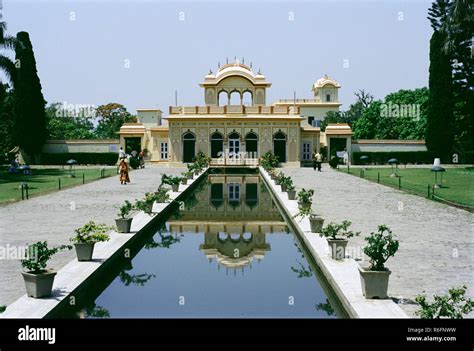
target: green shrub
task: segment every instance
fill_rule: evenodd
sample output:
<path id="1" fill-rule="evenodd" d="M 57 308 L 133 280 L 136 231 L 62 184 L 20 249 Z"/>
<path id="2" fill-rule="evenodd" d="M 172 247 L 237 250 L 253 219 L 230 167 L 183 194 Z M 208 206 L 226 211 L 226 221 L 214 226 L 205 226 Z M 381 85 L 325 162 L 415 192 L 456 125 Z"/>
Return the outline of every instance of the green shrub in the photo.
<path id="1" fill-rule="evenodd" d="M 334 158 L 333 156 L 329 162 L 330 167 L 336 169 L 340 161 L 340 158 L 336 156 L 334 156 Z"/>
<path id="2" fill-rule="evenodd" d="M 416 302 L 420 304 L 421 309 L 415 312 L 418 315 L 423 319 L 436 319 L 444 317 L 454 319 L 462 319 L 464 315 L 470 313 L 474 308 L 474 301 L 470 299 L 466 299 L 465 294 L 467 289 L 466 285 L 461 287 L 449 289 L 448 294 L 443 296 L 434 295 L 434 302 L 430 304 L 426 300 L 426 295 L 419 295 L 415 297 Z"/>
<path id="3" fill-rule="evenodd" d="M 272 169 L 277 167 L 279 163 L 278 158 L 278 157 L 274 155 L 271 151 L 267 151 L 265 154 L 260 157 L 260 165 L 266 170 Z"/>
<path id="4" fill-rule="evenodd" d="M 360 159 L 361 156 L 368 156 L 368 164 L 387 164 L 389 159 L 395 158 L 402 164 L 432 164 L 435 158 L 434 154 L 428 151 L 400 151 L 398 152 L 353 152 L 353 160 L 355 165 L 361 165 L 362 163 Z M 441 160 L 445 163 L 451 163 L 451 160 Z"/>
<path id="5" fill-rule="evenodd" d="M 21 260 L 21 265 L 29 271 L 34 274 L 38 274 L 42 273 L 46 269 L 47 263 L 52 257 L 54 255 L 60 251 L 64 250 L 68 250 L 72 249 L 72 246 L 64 245 L 52 248 L 48 248 L 47 241 L 37 242 L 28 246 L 27 256 Z"/>
<path id="6" fill-rule="evenodd" d="M 312 203 L 312 198 L 314 194 L 314 190 L 312 189 L 307 190 L 303 188 L 298 192 L 297 196 L 298 202 L 303 203 Z"/>
<path id="7" fill-rule="evenodd" d="M 372 232 L 369 236 L 364 239 L 369 243 L 366 247 L 364 247 L 363 251 L 370 259 L 370 270 L 375 271 L 384 271 L 385 269 L 384 263 L 397 252 L 399 247 L 399 241 L 393 239 L 392 232 L 386 225 L 379 225 L 377 233 Z"/>
<path id="8" fill-rule="evenodd" d="M 138 169 L 140 164 L 140 162 L 138 158 L 130 157 L 130 167 L 134 169 Z"/>
<path id="9" fill-rule="evenodd" d="M 320 236 L 323 237 L 329 238 L 334 240 L 339 239 L 343 239 L 344 237 L 348 239 L 354 236 L 358 236 L 361 232 L 354 232 L 347 230 L 352 223 L 346 220 L 339 224 L 331 222 L 321 230 Z"/>
<path id="10" fill-rule="evenodd" d="M 125 200 L 124 204 L 119 208 L 119 212 L 118 215 L 123 219 L 125 219 L 133 209 L 133 205 L 127 200 Z"/>
<path id="11" fill-rule="evenodd" d="M 97 224 L 92 220 L 81 227 L 76 229 L 75 230 L 76 235 L 69 240 L 75 243 L 89 243 L 107 241 L 110 239 L 107 232 L 113 228 L 108 226 L 104 224 Z"/>
<path id="12" fill-rule="evenodd" d="M 118 153 L 43 153 L 41 157 L 41 163 L 45 165 L 65 165 L 67 160 L 72 159 L 76 160 L 80 164 L 91 164 L 114 165 L 117 163 L 118 157 Z"/>

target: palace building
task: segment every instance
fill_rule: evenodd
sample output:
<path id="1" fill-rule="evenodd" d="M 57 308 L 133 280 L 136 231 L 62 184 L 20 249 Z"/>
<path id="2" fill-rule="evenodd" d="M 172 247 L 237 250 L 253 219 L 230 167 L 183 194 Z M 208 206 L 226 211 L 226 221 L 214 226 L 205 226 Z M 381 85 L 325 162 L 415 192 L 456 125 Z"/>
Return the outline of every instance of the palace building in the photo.
<path id="1" fill-rule="evenodd" d="M 236 60 L 218 68 L 215 75 L 211 70 L 199 85 L 203 89 L 204 106 L 170 106 L 166 117 L 160 109 L 137 109 L 137 123 L 126 123 L 120 129 L 120 143 L 128 153 L 146 149 L 148 162 L 179 166 L 192 161 L 197 152 L 201 151 L 212 159 L 211 166 L 236 166 L 255 165 L 262 154 L 270 150 L 278 157 L 283 166 L 299 166 L 306 161 L 310 161 L 314 150 L 319 152 L 322 145 L 327 145 L 329 153 L 331 143 L 341 150 L 346 149 L 350 152 L 352 130 L 346 125 L 329 125 L 324 134 L 320 129 L 320 124 L 328 111 L 338 111 L 341 104 L 338 99 L 339 83 L 326 75 L 314 83 L 312 87 L 313 98 L 307 99 L 283 99 L 271 104 L 267 104 L 267 90 L 272 85 L 260 72 L 256 73 L 247 65 Z"/>

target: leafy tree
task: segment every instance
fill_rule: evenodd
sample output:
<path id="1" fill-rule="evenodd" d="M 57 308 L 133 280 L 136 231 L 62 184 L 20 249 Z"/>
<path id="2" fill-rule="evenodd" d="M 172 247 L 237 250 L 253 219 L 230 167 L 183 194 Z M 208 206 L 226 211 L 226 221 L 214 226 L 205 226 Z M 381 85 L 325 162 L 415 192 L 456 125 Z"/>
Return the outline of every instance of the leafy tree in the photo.
<path id="1" fill-rule="evenodd" d="M 13 138 L 14 116 L 14 93 L 12 89 L 9 89 L 8 85 L 0 84 L 0 154 L 2 155 L 7 153 L 15 146 Z"/>
<path id="2" fill-rule="evenodd" d="M 96 110 L 96 114 L 98 119 L 98 124 L 97 128 L 95 132 L 98 138 L 116 138 L 121 126 L 125 123 L 130 123 L 136 121 L 136 117 L 130 114 L 123 105 L 116 103 L 111 103 L 99 106 Z"/>
<path id="3" fill-rule="evenodd" d="M 440 30 L 441 24 L 446 22 L 449 15 L 449 1 L 445 0 L 437 0 L 432 6 L 429 11 L 429 18 L 434 31 L 430 41 L 429 98 L 427 121 L 426 142 L 428 150 L 434 152 L 436 156 L 440 157 L 446 161 L 453 149 L 454 132 L 453 113 L 453 105 L 454 101 L 453 96 L 452 71 L 451 58 L 444 50 L 444 46 L 447 39 L 447 35 L 444 31 Z"/>
<path id="4" fill-rule="evenodd" d="M 59 103 L 54 103 L 46 108 L 47 136 L 50 139 L 58 140 L 69 139 L 92 139 L 96 138 L 96 134 L 94 132 L 94 126 L 91 118 L 86 116 L 62 116 L 60 112 L 61 104 Z"/>
<path id="5" fill-rule="evenodd" d="M 15 74 L 15 121 L 14 125 L 15 141 L 20 147 L 36 161 L 36 157 L 40 152 L 46 137 L 46 130 L 45 101 L 42 94 L 42 89 L 40 80 L 37 74 L 36 63 L 32 46 L 28 32 L 19 32 L 16 39 L 17 43 L 15 48 L 16 54 L 16 59 L 18 63 L 18 68 Z"/>
<path id="6" fill-rule="evenodd" d="M 371 94 L 362 89 L 354 93 L 356 98 L 356 102 L 350 105 L 349 109 L 346 111 L 329 111 L 326 115 L 325 119 L 321 123 L 321 131 L 324 131 L 328 124 L 333 123 L 346 123 L 352 126 L 363 114 L 363 113 L 370 105 L 373 102 L 374 98 Z"/>
<path id="7" fill-rule="evenodd" d="M 0 54 L 0 69 L 5 75 L 10 82 L 14 85 L 15 74 L 16 72 L 15 65 L 9 57 L 4 55 L 5 54 Z M 14 49 L 15 47 L 16 39 L 6 34 L 7 27 L 6 22 L 0 22 L 0 49 Z"/>
<path id="8" fill-rule="evenodd" d="M 401 90 L 387 95 L 383 101 L 379 100 L 373 101 L 363 111 L 361 117 L 354 121 L 352 127 L 355 139 L 423 139 L 425 135 L 426 125 L 426 116 L 428 96 L 428 88 L 420 88 L 413 90 Z"/>

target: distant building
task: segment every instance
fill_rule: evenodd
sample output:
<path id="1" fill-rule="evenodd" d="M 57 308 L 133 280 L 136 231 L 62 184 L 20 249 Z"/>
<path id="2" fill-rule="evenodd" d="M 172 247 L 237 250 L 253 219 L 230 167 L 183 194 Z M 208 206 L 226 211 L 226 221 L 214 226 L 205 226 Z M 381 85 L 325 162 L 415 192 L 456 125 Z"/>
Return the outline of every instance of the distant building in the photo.
<path id="1" fill-rule="evenodd" d="M 212 158 L 212 165 L 254 165 L 261 155 L 270 150 L 278 157 L 283 166 L 298 166 L 305 161 L 310 161 L 314 151 L 320 151 L 321 143 L 326 145 L 331 143 L 332 138 L 343 139 L 343 143 L 336 143 L 338 148 L 350 150 L 351 140 L 351 131 L 349 125 L 328 127 L 330 138 L 320 131 L 320 124 L 328 111 L 338 111 L 341 105 L 338 99 L 339 83 L 326 75 L 312 85 L 313 98 L 309 99 L 286 99 L 280 100 L 271 105 L 267 105 L 267 90 L 271 85 L 260 72 L 254 73 L 250 67 L 237 61 L 220 66 L 216 74 L 211 71 L 200 85 L 204 92 L 204 106 L 169 106 L 168 115 L 164 117 L 162 111 L 157 109 L 137 109 L 138 122 L 124 124 L 120 130 L 120 143 L 128 153 L 135 149 L 147 149 L 150 162 L 178 166 L 192 161 L 197 152 L 201 151 Z"/>

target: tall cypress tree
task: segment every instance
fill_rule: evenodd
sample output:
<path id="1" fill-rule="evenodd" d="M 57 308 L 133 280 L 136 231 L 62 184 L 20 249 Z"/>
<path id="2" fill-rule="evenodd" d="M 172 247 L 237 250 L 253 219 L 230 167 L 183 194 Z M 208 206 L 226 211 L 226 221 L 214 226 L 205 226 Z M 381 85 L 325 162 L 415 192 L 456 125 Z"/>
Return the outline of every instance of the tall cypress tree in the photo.
<path id="1" fill-rule="evenodd" d="M 15 80 L 15 92 L 16 96 L 15 101 L 15 142 L 31 157 L 33 161 L 37 161 L 37 157 L 41 151 L 46 135 L 46 130 L 45 101 L 42 94 L 42 89 L 40 80 L 37 74 L 36 63 L 32 46 L 28 32 L 19 32 L 17 35 L 17 41 L 15 50 L 17 70 Z"/>
<path id="2" fill-rule="evenodd" d="M 434 31 L 430 41 L 429 93 L 429 97 L 427 115 L 427 120 L 426 143 L 428 150 L 434 153 L 435 157 L 439 157 L 445 162 L 449 162 L 451 158 L 451 154 L 453 150 L 454 130 L 453 103 L 454 105 L 453 90 L 452 65 L 450 57 L 444 49 L 447 34 L 439 29 L 448 19 L 449 1 L 445 0 L 437 0 L 432 6 L 429 11 L 429 17 Z"/>

